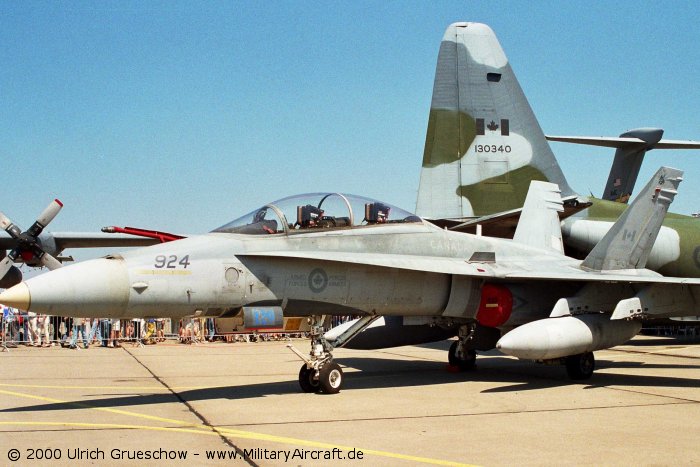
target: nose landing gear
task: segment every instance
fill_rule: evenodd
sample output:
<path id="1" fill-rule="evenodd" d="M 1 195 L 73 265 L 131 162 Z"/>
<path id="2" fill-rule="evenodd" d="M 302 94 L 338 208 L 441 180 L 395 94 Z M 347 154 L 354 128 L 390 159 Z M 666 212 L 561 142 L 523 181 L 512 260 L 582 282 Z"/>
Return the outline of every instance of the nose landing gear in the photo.
<path id="1" fill-rule="evenodd" d="M 343 372 L 339 365 L 333 361 L 332 351 L 333 347 L 324 337 L 323 322 L 323 316 L 311 316 L 310 321 L 311 329 L 310 333 L 311 341 L 311 351 L 309 356 L 304 355 L 290 344 L 286 345 L 305 362 L 300 369 L 299 374 L 299 383 L 302 391 L 307 393 L 316 392 L 323 392 L 329 394 L 334 394 L 339 392 L 341 388 L 343 380 Z"/>
<path id="2" fill-rule="evenodd" d="M 322 392 L 328 394 L 335 394 L 341 390 L 344 380 L 344 375 L 342 369 L 333 359 L 332 351 L 334 347 L 341 347 L 367 327 L 378 317 L 374 315 L 363 316 L 334 339 L 331 344 L 324 336 L 323 322 L 325 316 L 309 316 L 310 327 L 311 349 L 310 355 L 306 356 L 290 344 L 286 346 L 304 361 L 299 373 L 299 383 L 302 391 L 307 393 L 316 392 Z"/>

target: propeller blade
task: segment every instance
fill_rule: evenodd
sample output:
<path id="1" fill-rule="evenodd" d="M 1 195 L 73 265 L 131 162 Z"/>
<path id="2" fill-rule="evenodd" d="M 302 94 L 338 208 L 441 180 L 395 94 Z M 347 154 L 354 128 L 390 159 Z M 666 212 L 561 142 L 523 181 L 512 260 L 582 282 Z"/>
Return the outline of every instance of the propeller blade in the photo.
<path id="1" fill-rule="evenodd" d="M 0 228 L 8 232 L 13 238 L 17 238 L 21 232 L 21 228 L 12 222 L 4 213 L 0 212 Z"/>
<path id="2" fill-rule="evenodd" d="M 12 266 L 13 262 L 13 261 L 9 256 L 4 258 L 0 261 L 0 279 L 1 279 L 5 276 Z"/>
<path id="3" fill-rule="evenodd" d="M 47 207 L 39 216 L 33 225 L 28 229 L 27 234 L 33 237 L 37 237 L 43 230 L 56 216 L 60 211 L 64 205 L 58 199 L 54 199 Z"/>
<path id="4" fill-rule="evenodd" d="M 50 271 L 62 267 L 62 263 L 55 258 L 51 255 L 45 252 L 39 259 L 39 263 L 43 266 L 47 267 Z"/>

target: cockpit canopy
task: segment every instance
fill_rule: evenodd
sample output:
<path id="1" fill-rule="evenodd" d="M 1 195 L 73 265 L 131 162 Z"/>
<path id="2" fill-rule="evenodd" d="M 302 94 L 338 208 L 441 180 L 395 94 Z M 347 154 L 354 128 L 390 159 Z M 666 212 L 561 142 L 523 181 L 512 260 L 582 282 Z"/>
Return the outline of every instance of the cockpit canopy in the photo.
<path id="1" fill-rule="evenodd" d="M 216 229 L 212 232 L 238 233 L 255 235 L 306 232 L 310 230 L 343 228 L 402 223 L 418 223 L 423 222 L 418 216 L 386 203 L 359 196 L 336 193 L 313 193 L 288 197 L 266 205 Z"/>

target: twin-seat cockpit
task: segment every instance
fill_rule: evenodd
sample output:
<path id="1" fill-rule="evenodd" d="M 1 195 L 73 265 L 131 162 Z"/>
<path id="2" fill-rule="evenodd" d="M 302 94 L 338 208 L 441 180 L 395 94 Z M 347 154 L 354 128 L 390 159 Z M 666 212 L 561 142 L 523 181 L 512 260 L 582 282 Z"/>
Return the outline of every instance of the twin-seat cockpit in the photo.
<path id="1" fill-rule="evenodd" d="M 400 223 L 421 223 L 422 221 L 418 216 L 389 204 L 359 196 L 336 193 L 313 193 L 288 197 L 266 205 L 214 230 L 214 232 L 234 233 L 255 235 L 274 234 L 290 234 L 329 229 L 353 228 L 371 225 L 384 225 Z"/>

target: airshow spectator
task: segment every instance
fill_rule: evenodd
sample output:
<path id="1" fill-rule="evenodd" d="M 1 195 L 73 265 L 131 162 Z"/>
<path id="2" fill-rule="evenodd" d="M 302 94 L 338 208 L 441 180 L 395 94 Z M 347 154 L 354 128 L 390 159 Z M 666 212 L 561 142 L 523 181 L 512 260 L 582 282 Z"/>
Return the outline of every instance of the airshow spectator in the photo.
<path id="1" fill-rule="evenodd" d="M 55 345 L 51 342 L 50 329 L 50 317 L 42 314 L 37 314 L 38 336 L 38 342 L 40 346 L 47 347 Z M 42 345 L 42 338 L 45 340 L 44 344 Z"/>
<path id="2" fill-rule="evenodd" d="M 18 332 L 17 325 L 15 318 L 15 310 L 9 307 L 2 305 L 3 319 L 3 326 L 2 330 L 3 334 L 2 338 L 5 343 L 5 346 L 13 348 L 17 346 L 17 336 Z"/>
<path id="3" fill-rule="evenodd" d="M 88 344 L 94 344 L 93 339 L 97 341 L 102 346 L 102 337 L 100 327 L 100 320 L 97 318 L 92 318 L 92 325 L 88 334 L 87 338 Z M 86 319 L 86 325 L 89 325 L 90 321 L 89 319 Z"/>
<path id="4" fill-rule="evenodd" d="M 87 339 L 86 330 L 85 319 L 80 317 L 74 317 L 73 319 L 72 338 L 71 336 L 70 347 L 72 349 L 77 349 L 77 341 L 79 332 L 82 336 L 83 344 L 85 349 L 89 348 L 89 343 Z"/>
<path id="5" fill-rule="evenodd" d="M 66 347 L 69 343 L 72 325 L 72 319 L 68 317 L 63 317 L 60 319 L 59 330 L 60 338 L 59 340 L 62 347 Z"/>
<path id="6" fill-rule="evenodd" d="M 118 347 L 122 346 L 119 343 L 121 327 L 121 323 L 119 319 L 112 319 L 112 323 L 109 340 L 108 347 Z"/>
<path id="7" fill-rule="evenodd" d="M 38 318 L 36 313 L 29 311 L 31 312 L 27 312 L 27 318 L 29 330 L 29 341 L 31 341 L 26 344 L 29 345 L 30 344 L 36 347 L 40 346 L 41 344 L 38 332 Z"/>

